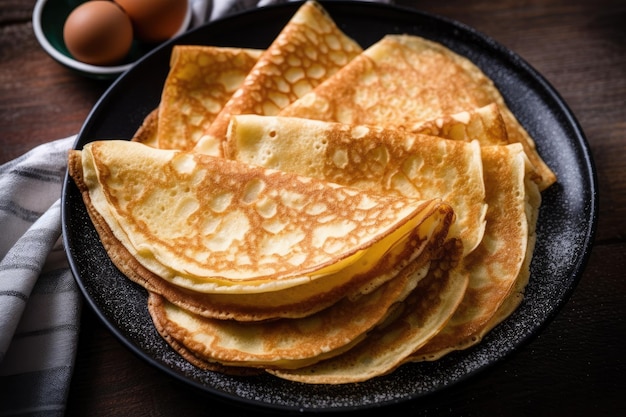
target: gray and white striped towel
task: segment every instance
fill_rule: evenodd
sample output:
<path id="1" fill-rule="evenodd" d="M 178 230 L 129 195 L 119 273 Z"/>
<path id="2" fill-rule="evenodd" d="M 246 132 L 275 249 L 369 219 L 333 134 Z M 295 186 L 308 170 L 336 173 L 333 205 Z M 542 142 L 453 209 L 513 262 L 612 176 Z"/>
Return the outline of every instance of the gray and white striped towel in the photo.
<path id="1" fill-rule="evenodd" d="M 61 232 L 60 194 L 66 169 L 67 152 L 76 137 L 69 137 L 37 147 L 19 158 L 0 166 L 0 265 L 0 377 L 2 388 L 0 392 L 0 415 L 25 415 L 29 414 L 62 415 L 72 373 L 78 337 L 81 303 L 79 292 L 69 269 L 60 238 Z"/>
<path id="2" fill-rule="evenodd" d="M 0 416 L 63 416 L 76 356 L 82 299 L 67 262 L 61 239 L 60 195 L 66 170 L 67 154 L 76 138 L 72 136 L 38 146 L 21 157 L 0 166 Z M 192 27 L 246 9 L 286 2 L 290 0 L 191 0 L 193 14 Z M 387 3 L 391 0 L 370 0 Z"/>

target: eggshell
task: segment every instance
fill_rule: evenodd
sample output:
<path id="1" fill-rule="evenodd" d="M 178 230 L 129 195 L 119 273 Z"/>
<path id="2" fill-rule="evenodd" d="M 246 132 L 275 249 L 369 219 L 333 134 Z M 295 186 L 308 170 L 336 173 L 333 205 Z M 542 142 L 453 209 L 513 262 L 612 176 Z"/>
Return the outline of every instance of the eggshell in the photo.
<path id="1" fill-rule="evenodd" d="M 135 35 L 136 38 L 145 42 L 155 43 L 164 41 L 172 37 L 180 28 L 184 21 L 188 6 L 188 0 L 114 0 L 128 15 L 132 21 Z"/>
<path id="2" fill-rule="evenodd" d="M 110 65 L 121 61 L 129 52 L 133 39 L 133 32 L 131 20 L 118 5 L 110 1 L 102 0 L 93 0 L 82 4 L 75 8 L 66 19 L 63 30 L 63 36 L 66 47 L 72 56 L 82 62 L 94 65 Z"/>

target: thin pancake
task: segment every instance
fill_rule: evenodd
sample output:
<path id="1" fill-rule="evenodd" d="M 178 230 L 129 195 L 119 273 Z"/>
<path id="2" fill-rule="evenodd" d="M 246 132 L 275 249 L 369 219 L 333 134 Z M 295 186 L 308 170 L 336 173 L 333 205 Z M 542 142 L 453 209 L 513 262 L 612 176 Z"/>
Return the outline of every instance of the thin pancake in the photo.
<path id="1" fill-rule="evenodd" d="M 310 91 L 345 65 L 362 51 L 359 45 L 341 31 L 320 4 L 314 1 L 307 1 L 301 6 L 261 57 L 245 80 L 243 85 L 226 104 L 196 146 L 196 151 L 216 156 L 222 156 L 221 143 L 225 135 L 231 116 L 238 114 L 274 115 L 289 104 Z"/>
<path id="2" fill-rule="evenodd" d="M 89 214 L 98 232 L 100 239 L 112 261 L 124 275 L 149 291 L 161 295 L 172 303 L 193 313 L 206 317 L 224 320 L 253 321 L 267 320 L 277 318 L 296 318 L 308 316 L 328 307 L 344 297 L 355 297 L 381 282 L 387 281 L 393 275 L 386 275 L 394 269 L 377 271 L 355 277 L 344 274 L 336 274 L 305 284 L 277 291 L 254 294 L 219 294 L 201 293 L 176 286 L 165 280 L 148 270 L 134 258 L 128 250 L 117 240 L 105 221 L 92 205 L 88 190 L 80 178 L 82 170 L 80 158 L 70 158 L 70 169 L 81 191 Z M 419 227 L 425 247 L 419 257 L 413 261 L 411 267 L 427 271 L 433 250 L 440 247 L 446 236 L 453 218 L 452 211 L 443 207 L 433 216 L 441 220 L 422 223 Z"/>
<path id="3" fill-rule="evenodd" d="M 342 353 L 364 338 L 366 333 L 387 317 L 395 304 L 402 301 L 413 290 L 424 274 L 421 268 L 407 267 L 398 276 L 382 285 L 374 291 L 356 298 L 344 298 L 331 306 L 315 314 L 300 319 L 285 319 L 248 323 L 204 318 L 190 313 L 166 301 L 159 302 L 161 307 L 153 306 L 150 311 L 154 321 L 159 323 L 165 333 L 204 360 L 228 366 L 259 367 L 277 369 L 292 369 L 311 364 Z"/>
<path id="4" fill-rule="evenodd" d="M 199 154 L 155 149 L 137 143 L 122 141 L 101 141 L 88 144 L 80 153 L 82 170 L 79 174 L 87 187 L 92 204 L 104 218 L 118 240 L 148 269 L 177 285 L 203 292 L 262 292 L 282 289 L 345 270 L 355 275 L 366 272 L 381 262 L 387 263 L 395 260 L 404 265 L 419 256 L 422 238 L 416 229 L 443 203 L 437 200 L 423 201 L 393 196 L 384 196 L 278 171 L 273 171 Z"/>
<path id="5" fill-rule="evenodd" d="M 536 180 L 543 190 L 556 181 L 555 175 L 538 155 L 533 141 L 505 104 L 503 97 L 490 79 L 473 63 L 440 44 L 412 35 L 388 35 L 369 48 L 313 91 L 282 110 L 279 115 L 340 122 L 348 124 L 395 125 L 408 129 L 418 121 L 436 119 L 440 117 L 496 103 L 505 121 L 510 141 L 521 143 L 535 169 Z"/>
<path id="6" fill-rule="evenodd" d="M 268 370 L 271 374 L 289 380 L 314 384 L 340 384 L 360 382 L 389 373 L 401 365 L 406 357 L 437 334 L 450 318 L 461 301 L 468 282 L 468 274 L 459 263 L 462 249 L 460 245 L 454 246 L 457 242 L 450 240 L 437 259 L 433 263 L 428 276 L 419 283 L 417 287 L 398 307 L 392 316 L 366 336 L 364 340 L 346 352 L 313 365 L 292 370 Z"/>
<path id="7" fill-rule="evenodd" d="M 176 45 L 172 51 L 169 72 L 165 82 L 158 110 L 157 146 L 161 149 L 173 149 L 188 150 L 193 148 L 206 128 L 213 122 L 225 104 L 242 84 L 245 78 L 261 56 L 262 50 L 205 46 Z"/>
<path id="8" fill-rule="evenodd" d="M 161 296 L 154 293 L 149 293 L 147 306 L 153 322 L 157 331 L 164 340 L 180 355 L 186 360 L 195 366 L 202 369 L 225 374 L 243 376 L 259 375 L 263 372 L 261 369 L 251 368 L 225 366 L 213 361 L 208 361 L 202 358 L 193 351 L 188 349 L 182 344 L 171 336 L 166 329 L 166 322 L 161 321 L 162 315 L 163 304 L 166 300 Z"/>
<path id="9" fill-rule="evenodd" d="M 466 348 L 479 342 L 481 337 L 492 327 L 490 323 L 516 286 L 521 287 L 528 279 L 528 269 L 534 241 L 534 219 L 527 216 L 533 213 L 540 197 L 535 183 L 529 180 L 529 165 L 520 144 L 483 148 L 483 156 L 488 204 L 487 225 L 483 241 L 477 249 L 464 260 L 465 265 L 470 274 L 470 282 L 462 303 L 446 327 L 431 341 L 412 355 L 411 360 L 435 360 L 451 351 Z M 511 301 L 510 308 L 516 304 L 512 301 L 519 298 L 519 287 Z M 505 307 L 506 312 L 513 311 Z"/>
<path id="10" fill-rule="evenodd" d="M 208 46 L 174 45 L 170 59 L 170 70 L 164 84 L 159 106 L 148 114 L 131 140 L 157 148 L 188 150 L 193 148 L 204 130 L 210 125 L 237 88 L 241 86 L 245 77 L 257 61 L 262 52 L 261 50 Z"/>
<path id="11" fill-rule="evenodd" d="M 524 297 L 525 288 L 529 281 L 530 273 L 530 267 L 536 242 L 536 226 L 542 197 L 535 183 L 527 180 L 526 183 L 526 216 L 528 220 L 528 239 L 525 258 L 519 274 L 509 294 L 493 316 L 477 334 L 479 340 L 483 338 L 485 334 L 507 318 L 518 308 Z"/>
<path id="12" fill-rule="evenodd" d="M 423 120 L 415 123 L 408 128 L 407 131 L 453 140 L 468 141 L 477 140 L 481 146 L 493 146 L 506 145 L 510 143 L 505 123 L 497 105 L 493 103 L 486 106 L 449 115 L 444 115 L 432 120 Z"/>
<path id="13" fill-rule="evenodd" d="M 424 199 L 436 197 L 441 198 L 451 205 L 456 215 L 456 220 L 450 231 L 450 235 L 461 239 L 467 255 L 481 242 L 485 225 L 486 206 L 480 146 L 475 142 L 453 141 L 418 134 L 414 134 L 398 129 L 359 125 L 349 125 L 297 118 L 242 115 L 233 117 L 228 133 L 225 148 L 229 157 L 246 163 L 295 173 L 365 190 Z"/>

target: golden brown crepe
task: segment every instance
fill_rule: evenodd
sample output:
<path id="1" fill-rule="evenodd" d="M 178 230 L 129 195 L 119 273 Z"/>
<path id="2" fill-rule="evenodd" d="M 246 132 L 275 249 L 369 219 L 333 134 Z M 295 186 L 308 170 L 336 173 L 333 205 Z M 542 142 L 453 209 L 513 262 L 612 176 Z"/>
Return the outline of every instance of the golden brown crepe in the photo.
<path id="1" fill-rule="evenodd" d="M 362 51 L 361 47 L 353 40 L 341 31 L 320 4 L 314 1 L 307 1 L 301 6 L 261 57 L 246 78 L 242 86 L 225 105 L 214 121 L 207 129 L 195 149 L 199 152 L 222 157 L 221 145 L 231 116 L 238 114 L 274 115 L 289 104 L 310 91 L 345 65 Z"/>
<path id="2" fill-rule="evenodd" d="M 345 274 L 336 274 L 304 284 L 277 291 L 249 294 L 215 294 L 198 292 L 175 285 L 146 269 L 120 242 L 115 236 L 104 219 L 92 205 L 88 188 L 83 181 L 82 157 L 74 152 L 70 158 L 70 172 L 81 191 L 90 217 L 93 221 L 102 243 L 114 264 L 130 279 L 149 291 L 163 296 L 170 302 L 195 314 L 216 319 L 234 319 L 240 321 L 257 321 L 278 318 L 296 318 L 308 316 L 330 306 L 344 297 L 356 297 L 374 287 L 379 283 L 391 279 L 394 269 L 379 268 L 368 273 L 356 277 Z M 419 248 L 422 252 L 409 266 L 424 276 L 428 269 L 432 251 L 441 246 L 446 236 L 453 218 L 453 212 L 442 205 L 428 217 L 431 218 L 419 226 L 419 231 L 423 236 L 423 247 Z"/>
<path id="3" fill-rule="evenodd" d="M 407 128 L 408 131 L 452 140 L 468 141 L 477 140 L 481 146 L 495 146 L 506 145 L 510 143 L 506 126 L 498 107 L 494 102 L 485 106 L 479 108 L 475 108 L 452 114 L 446 114 L 435 119 L 418 121 Z"/>
<path id="4" fill-rule="evenodd" d="M 387 35 L 369 48 L 314 90 L 282 110 L 279 115 L 355 124 L 364 124 L 402 127 L 409 130 L 417 121 L 431 120 L 493 103 L 497 104 L 505 122 L 510 140 L 522 144 L 535 170 L 535 179 L 543 190 L 557 179 L 538 154 L 533 141 L 508 108 L 502 96 L 491 80 L 473 63 L 440 44 L 413 35 Z"/>
<path id="5" fill-rule="evenodd" d="M 488 205 L 487 224 L 484 238 L 479 247 L 463 261 L 470 274 L 469 285 L 464 298 L 448 325 L 430 342 L 412 355 L 411 360 L 435 360 L 453 350 L 464 349 L 479 342 L 482 336 L 499 321 L 512 312 L 512 308 L 520 299 L 520 292 L 527 282 L 529 274 L 529 264 L 535 239 L 534 227 L 540 196 L 536 184 L 529 179 L 531 168 L 521 146 L 517 144 L 505 146 L 483 147 L 483 156 Z M 506 301 L 504 309 L 499 310 Z"/>
<path id="6" fill-rule="evenodd" d="M 345 297 L 331 306 L 316 313 L 302 318 L 249 322 L 209 319 L 191 313 L 164 300 L 151 308 L 151 314 L 163 332 L 206 361 L 219 363 L 226 366 L 258 367 L 276 369 L 292 369 L 312 364 L 344 352 L 364 338 L 366 333 L 383 320 L 393 311 L 393 306 L 405 299 L 422 278 L 422 269 L 405 268 L 399 275 L 371 292 L 354 298 Z"/>
<path id="7" fill-rule="evenodd" d="M 188 150 L 194 147 L 205 130 L 215 119 L 225 104 L 242 84 L 245 78 L 262 54 L 261 50 L 204 46 L 176 45 L 172 50 L 170 70 L 166 79 L 158 109 L 157 146 L 162 149 L 173 149 Z"/>
<path id="8" fill-rule="evenodd" d="M 527 179 L 525 182 L 525 194 L 526 202 L 525 209 L 528 227 L 528 238 L 525 257 L 519 273 L 511 290 L 495 313 L 482 328 L 480 328 L 475 336 L 478 343 L 485 335 L 497 325 L 507 318 L 518 308 L 524 297 L 525 288 L 529 281 L 530 275 L 530 267 L 536 242 L 536 228 L 542 196 L 538 188 L 535 183 Z"/>
<path id="9" fill-rule="evenodd" d="M 380 195 L 278 171 L 273 171 L 199 154 L 155 149 L 138 143 L 122 141 L 99 141 L 88 144 L 81 152 L 82 178 L 88 190 L 91 203 L 104 219 L 116 237 L 136 259 L 148 269 L 174 284 L 200 292 L 229 293 L 250 293 L 279 290 L 347 270 L 356 275 L 396 258 L 405 264 L 418 256 L 423 246 L 418 226 L 429 219 L 432 208 L 443 205 L 435 199 L 426 201 L 387 195 Z"/>
<path id="10" fill-rule="evenodd" d="M 519 291 L 507 301 L 508 308 L 500 308 L 512 290 L 513 285 L 524 286 L 528 276 L 528 264 L 534 245 L 534 225 L 536 214 L 529 217 L 528 208 L 538 209 L 536 184 L 528 180 L 531 170 L 520 145 L 488 146 L 505 140 L 482 129 L 474 129 L 474 137 L 483 142 L 489 168 L 485 173 L 485 181 L 490 188 L 487 234 L 478 249 L 478 254 L 469 254 L 463 262 L 468 265 L 471 278 L 467 295 L 450 325 L 421 352 L 431 348 L 440 349 L 437 358 L 449 351 L 438 347 L 440 339 L 450 343 L 445 332 L 451 332 L 453 338 L 464 339 L 464 348 L 475 341 L 493 326 L 490 322 L 500 321 L 515 308 L 514 300 L 520 300 Z M 416 141 L 414 147 L 407 146 L 409 134 L 397 135 L 404 141 L 394 141 L 380 133 L 385 130 L 325 123 L 285 117 L 272 118 L 251 116 L 240 116 L 233 119 L 229 140 L 233 156 L 249 162 L 346 183 L 346 175 L 338 177 L 334 172 L 340 167 L 357 173 L 364 172 L 384 184 L 391 184 L 384 170 L 380 170 L 381 154 L 398 155 L 393 152 L 380 152 L 381 141 L 386 144 L 400 143 L 418 156 L 421 152 L 434 157 L 438 153 L 425 146 L 423 141 Z M 429 130 L 467 141 L 468 129 L 462 131 L 450 127 L 469 120 L 461 114 L 432 123 Z M 439 170 L 432 175 L 417 175 L 426 179 L 417 188 L 430 190 L 448 198 L 443 189 L 457 190 L 461 199 L 465 196 L 462 186 L 439 186 L 436 182 L 445 177 Z M 360 151 L 361 146 L 371 150 L 377 150 L 374 168 L 364 152 Z M 340 159 L 349 162 L 337 165 L 336 149 L 345 149 L 348 156 Z M 449 169 L 451 163 L 440 156 L 443 165 Z M 356 175 L 361 185 L 369 181 Z M 384 157 L 385 165 L 394 158 Z M 448 141 L 430 138 L 441 144 Z M 524 195 L 531 203 L 523 201 Z M 493 242 L 498 242 L 495 248 Z"/>
<path id="11" fill-rule="evenodd" d="M 459 262 L 462 250 L 457 241 L 450 240 L 433 263 L 428 276 L 420 282 L 415 290 L 401 303 L 387 320 L 372 331 L 358 344 L 344 353 L 311 365 L 294 369 L 267 369 L 270 373 L 284 379 L 313 384 L 341 384 L 362 382 L 372 378 L 390 373 L 403 363 L 403 359 L 434 337 L 446 324 L 463 298 L 468 281 L 467 273 Z"/>
<path id="12" fill-rule="evenodd" d="M 334 123 L 298 118 L 242 115 L 233 117 L 225 143 L 228 156 L 245 163 L 291 172 L 365 190 L 402 195 L 421 199 L 442 198 L 451 205 L 456 215 L 456 220 L 451 229 L 450 235 L 461 239 L 465 253 L 470 253 L 481 241 L 485 225 L 486 204 L 480 147 L 477 142 L 451 141 L 424 135 L 409 133 L 403 130 L 383 127 Z"/>
<path id="13" fill-rule="evenodd" d="M 160 321 L 162 305 L 165 299 L 157 294 L 150 293 L 147 301 L 148 310 L 153 320 L 156 330 L 166 342 L 169 345 L 182 357 L 191 364 L 203 370 L 218 372 L 224 374 L 243 376 L 259 375 L 264 372 L 263 369 L 246 367 L 231 367 L 223 365 L 213 361 L 208 361 L 200 357 L 193 351 L 188 349 L 174 338 L 166 331 L 165 324 Z"/>
<path id="14" fill-rule="evenodd" d="M 237 88 L 241 86 L 245 78 L 263 51 L 253 49 L 188 45 L 175 45 L 172 50 L 168 75 L 164 83 L 159 106 L 147 115 L 140 127 L 134 135 L 133 140 L 156 148 L 188 150 L 194 147 L 205 129 L 210 125 Z"/>

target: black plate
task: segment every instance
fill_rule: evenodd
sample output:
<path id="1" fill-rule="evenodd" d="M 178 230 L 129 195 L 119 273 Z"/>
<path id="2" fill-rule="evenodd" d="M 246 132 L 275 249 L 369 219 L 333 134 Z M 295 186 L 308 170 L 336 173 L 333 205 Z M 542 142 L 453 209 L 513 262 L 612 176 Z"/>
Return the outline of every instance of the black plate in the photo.
<path id="1" fill-rule="evenodd" d="M 457 383 L 507 356 L 550 321 L 568 298 L 578 281 L 588 257 L 597 219 L 597 187 L 593 164 L 585 137 L 573 115 L 555 90 L 540 75 L 518 56 L 476 31 L 453 21 L 415 11 L 372 3 L 332 2 L 323 4 L 340 27 L 365 48 L 389 33 L 411 33 L 440 42 L 470 59 L 496 82 L 513 112 L 536 140 L 539 152 L 560 180 L 544 193 L 538 226 L 538 239 L 525 301 L 513 315 L 487 335 L 479 345 L 465 351 L 453 353 L 436 362 L 406 365 L 389 375 L 362 383 L 336 386 L 307 385 L 280 380 L 268 375 L 259 377 L 234 377 L 199 370 L 178 356 L 157 334 L 146 309 L 146 292 L 128 280 L 112 265 L 97 236 L 76 187 L 67 178 L 63 193 L 63 231 L 70 264 L 87 301 L 109 329 L 130 349 L 151 364 L 180 380 L 222 399 L 276 411 L 345 411 L 371 408 L 416 399 Z M 168 61 L 173 43 L 267 48 L 300 5 L 291 3 L 243 13 L 194 30 L 154 51 L 116 81 L 96 105 L 82 128 L 75 145 L 78 150 L 92 140 L 131 137 L 147 114 L 158 105 L 160 94 L 168 69 Z"/>

